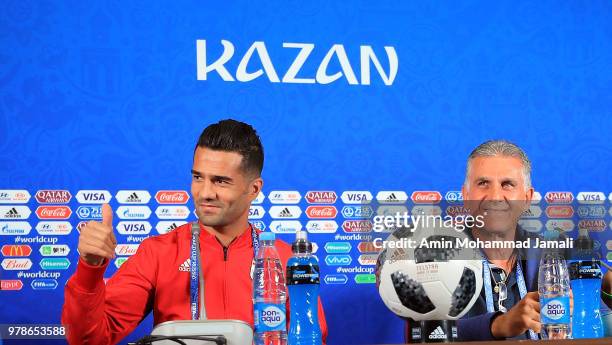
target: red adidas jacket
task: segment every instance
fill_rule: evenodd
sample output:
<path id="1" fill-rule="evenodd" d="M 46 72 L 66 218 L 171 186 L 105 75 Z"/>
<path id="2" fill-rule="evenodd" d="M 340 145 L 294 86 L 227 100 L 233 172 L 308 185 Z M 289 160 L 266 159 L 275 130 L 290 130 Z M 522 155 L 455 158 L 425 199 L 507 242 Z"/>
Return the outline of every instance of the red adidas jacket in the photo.
<path id="1" fill-rule="evenodd" d="M 101 266 L 90 266 L 80 258 L 75 273 L 68 281 L 65 288 L 65 298 L 62 315 L 62 324 L 68 327 L 67 339 L 70 344 L 116 344 L 127 335 L 153 310 L 155 325 L 169 320 L 190 320 L 190 274 L 186 269 L 186 262 L 190 257 L 191 229 L 188 223 L 166 234 L 145 239 L 137 250 L 104 285 L 103 276 L 109 261 Z M 238 319 L 253 325 L 252 281 L 250 275 L 253 252 L 251 231 L 247 230 L 233 241 L 225 250 L 213 235 L 203 230 L 200 237 L 201 257 L 205 282 L 205 302 L 208 319 Z M 277 239 L 276 246 L 284 266 L 291 255 L 290 245 Z M 324 344 L 327 336 L 327 327 L 322 305 L 319 298 L 318 316 Z M 287 303 L 287 325 L 289 322 L 289 303 Z"/>

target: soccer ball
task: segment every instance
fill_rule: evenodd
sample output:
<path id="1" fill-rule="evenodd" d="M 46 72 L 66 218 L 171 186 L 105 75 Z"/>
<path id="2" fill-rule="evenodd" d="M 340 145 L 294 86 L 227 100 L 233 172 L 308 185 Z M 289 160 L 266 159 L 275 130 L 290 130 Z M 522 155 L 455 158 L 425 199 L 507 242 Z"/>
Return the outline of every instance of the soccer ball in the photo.
<path id="1" fill-rule="evenodd" d="M 415 320 L 456 320 L 468 312 L 479 296 L 482 286 L 482 260 L 479 251 L 462 245 L 468 237 L 464 233 L 456 231 L 454 228 L 441 226 L 415 228 L 398 228 L 387 238 L 386 242 L 405 243 L 401 248 L 386 248 L 378 256 L 376 268 L 376 282 L 379 293 L 386 306 L 397 315 Z M 437 245 L 441 248 L 432 248 Z"/>

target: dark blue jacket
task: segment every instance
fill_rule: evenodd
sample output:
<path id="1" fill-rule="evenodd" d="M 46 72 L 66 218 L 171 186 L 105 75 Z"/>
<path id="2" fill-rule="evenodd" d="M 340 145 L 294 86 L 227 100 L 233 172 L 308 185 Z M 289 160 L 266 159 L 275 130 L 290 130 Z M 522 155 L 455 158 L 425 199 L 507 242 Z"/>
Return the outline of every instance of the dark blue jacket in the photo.
<path id="1" fill-rule="evenodd" d="M 460 341 L 485 340 L 493 340 L 499 338 L 494 338 L 491 332 L 491 323 L 494 317 L 501 312 L 487 312 L 486 301 L 484 297 L 484 284 L 482 290 L 478 299 L 469 312 L 462 319 L 457 320 L 458 336 Z M 525 282 L 528 292 L 537 291 L 539 262 L 543 250 L 533 247 L 536 238 L 543 239 L 540 235 L 528 232 L 518 226 L 515 239 L 522 241 L 529 238 L 533 248 L 527 250 L 523 249 L 519 249 Z M 507 306 L 508 311 L 512 306 Z M 527 336 L 521 338 L 527 339 Z"/>

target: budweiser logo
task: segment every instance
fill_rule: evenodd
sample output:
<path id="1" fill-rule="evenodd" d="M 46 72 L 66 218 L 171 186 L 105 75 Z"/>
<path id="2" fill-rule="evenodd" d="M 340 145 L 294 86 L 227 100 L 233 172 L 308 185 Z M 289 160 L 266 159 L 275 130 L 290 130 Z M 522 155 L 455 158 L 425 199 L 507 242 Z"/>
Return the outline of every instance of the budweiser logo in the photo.
<path id="1" fill-rule="evenodd" d="M 305 196 L 308 203 L 315 204 L 332 204 L 336 202 L 337 198 L 337 194 L 333 191 L 308 191 Z"/>
<path id="2" fill-rule="evenodd" d="M 156 201 L 160 204 L 186 204 L 189 199 L 189 194 L 185 191 L 158 191 L 155 195 Z"/>
<path id="3" fill-rule="evenodd" d="M 65 190 L 39 190 L 35 195 L 36 200 L 40 203 L 49 203 L 58 204 L 67 203 L 71 200 L 72 196 L 69 191 Z"/>
<path id="4" fill-rule="evenodd" d="M 421 204 L 437 204 L 441 201 L 442 197 L 440 192 L 436 191 L 416 191 L 411 194 L 411 199 L 414 203 Z"/>
<path id="5" fill-rule="evenodd" d="M 68 219 L 72 213 L 71 209 L 67 206 L 39 206 L 36 211 L 36 213 L 39 219 Z"/>
<path id="6" fill-rule="evenodd" d="M 573 216 L 574 212 L 573 207 L 572 207 L 568 205 L 563 205 L 565 206 L 548 206 L 546 209 L 546 215 L 550 218 L 570 218 Z"/>
<path id="7" fill-rule="evenodd" d="M 136 253 L 137 250 L 139 245 L 137 244 L 119 244 L 115 249 L 115 253 L 118 255 L 130 256 Z"/>
<path id="8" fill-rule="evenodd" d="M 306 210 L 306 213 L 309 218 L 335 218 L 337 214 L 337 209 L 333 206 L 308 206 Z"/>
<path id="9" fill-rule="evenodd" d="M 28 270 L 32 267 L 32 263 L 30 259 L 25 259 L 21 258 L 19 259 L 4 259 L 2 262 L 1 266 L 6 270 Z"/>

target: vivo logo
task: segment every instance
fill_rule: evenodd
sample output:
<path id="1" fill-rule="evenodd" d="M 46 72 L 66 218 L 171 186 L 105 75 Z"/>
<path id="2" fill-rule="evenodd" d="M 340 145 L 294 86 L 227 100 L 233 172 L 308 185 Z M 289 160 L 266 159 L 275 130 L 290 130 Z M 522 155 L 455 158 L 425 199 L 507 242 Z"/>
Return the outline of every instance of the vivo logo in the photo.
<path id="1" fill-rule="evenodd" d="M 271 83 L 318 84 L 329 84 L 344 78 L 349 85 L 371 85 L 371 70 L 372 64 L 385 85 L 389 86 L 393 84 L 398 71 L 398 58 L 394 46 L 385 46 L 384 50 L 386 54 L 388 69 L 386 70 L 371 46 L 362 44 L 359 48 L 359 63 L 350 61 L 345 48 L 343 44 L 335 44 L 330 47 L 321 61 L 315 61 L 319 64 L 315 75 L 303 75 L 302 69 L 316 47 L 314 43 L 296 43 L 282 42 L 283 53 L 290 55 L 293 59 L 285 71 L 280 71 L 278 63 L 275 67 L 264 41 L 254 41 L 241 58 L 233 75 L 225 66 L 233 57 L 235 53 L 235 48 L 233 43 L 227 40 L 220 40 L 223 50 L 220 56 L 214 60 L 210 58 L 206 40 L 196 40 L 197 80 L 207 80 L 209 73 L 214 72 L 226 82 L 249 82 L 265 75 Z M 328 71 L 328 67 L 332 60 L 334 65 L 339 64 L 340 70 Z M 261 65 L 262 67 L 255 70 L 247 71 L 248 65 Z M 283 61 L 291 61 L 291 58 L 285 57 Z M 359 72 L 359 78 L 355 72 L 355 67 Z"/>
<path id="2" fill-rule="evenodd" d="M 325 258 L 325 263 L 329 266 L 343 266 L 350 265 L 352 261 L 352 259 L 350 255 L 327 255 Z"/>

